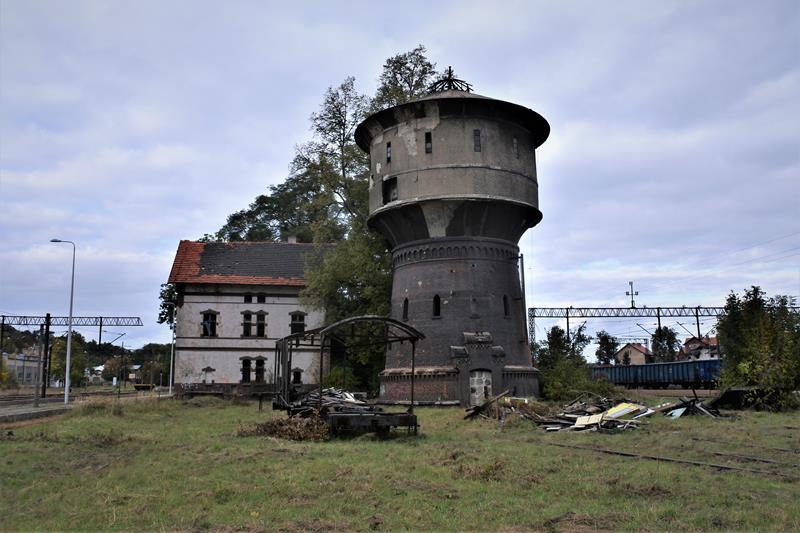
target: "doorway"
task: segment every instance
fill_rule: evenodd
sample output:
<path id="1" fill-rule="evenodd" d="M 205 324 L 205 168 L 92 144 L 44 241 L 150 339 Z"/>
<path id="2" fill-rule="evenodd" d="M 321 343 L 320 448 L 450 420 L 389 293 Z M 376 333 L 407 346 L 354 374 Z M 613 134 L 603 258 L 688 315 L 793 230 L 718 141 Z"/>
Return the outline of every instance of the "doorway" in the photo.
<path id="1" fill-rule="evenodd" d="M 492 382 L 491 371 L 487 370 L 474 370 L 470 372 L 470 395 L 469 406 L 475 406 L 481 404 L 487 399 L 492 396 Z"/>

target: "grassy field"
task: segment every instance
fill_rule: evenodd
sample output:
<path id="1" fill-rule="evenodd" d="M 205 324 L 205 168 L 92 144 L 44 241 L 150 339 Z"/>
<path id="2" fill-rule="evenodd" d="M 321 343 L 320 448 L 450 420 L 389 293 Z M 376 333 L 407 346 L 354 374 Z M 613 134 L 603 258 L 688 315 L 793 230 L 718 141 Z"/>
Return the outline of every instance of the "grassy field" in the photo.
<path id="1" fill-rule="evenodd" d="M 527 422 L 508 423 L 501 432 L 496 421 L 462 421 L 462 409 L 418 409 L 423 429 L 419 437 L 396 436 L 382 441 L 369 436 L 326 442 L 294 442 L 262 437 L 236 437 L 237 427 L 284 414 L 259 413 L 255 404 L 235 405 L 205 398 L 193 401 L 150 400 L 113 404 L 92 403 L 66 416 L 2 431 L 0 439 L 0 530 L 36 530 L 436 530 L 520 530 L 575 531 L 632 530 L 669 531 L 745 530 L 800 531 L 800 481 L 775 476 L 777 472 L 800 478 L 800 454 L 776 449 L 800 448 L 798 414 L 744 413 L 736 420 L 685 417 L 677 420 L 651 418 L 647 428 L 615 434 L 583 433 L 546 433 Z M 712 468 L 614 456 L 557 446 L 567 444 L 682 458 L 762 470 L 766 473 L 720 471 Z M 717 455 L 713 452 L 753 456 L 786 464 L 768 463 Z"/>

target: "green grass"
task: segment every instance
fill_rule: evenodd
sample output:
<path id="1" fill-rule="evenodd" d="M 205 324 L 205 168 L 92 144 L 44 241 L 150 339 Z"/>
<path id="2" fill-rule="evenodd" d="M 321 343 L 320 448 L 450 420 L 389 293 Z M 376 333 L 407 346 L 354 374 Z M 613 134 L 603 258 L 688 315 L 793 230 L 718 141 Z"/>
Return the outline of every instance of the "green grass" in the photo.
<path id="1" fill-rule="evenodd" d="M 798 414 L 745 413 L 735 421 L 695 417 L 676 420 L 652 418 L 645 429 L 615 434 L 583 433 L 546 433 L 525 421 L 509 422 L 502 432 L 494 420 L 463 421 L 461 409 L 419 409 L 422 436 L 379 440 L 369 436 L 326 442 L 294 442 L 262 437 L 236 437 L 237 426 L 284 414 L 258 413 L 256 404 L 234 405 L 206 398 L 189 402 L 147 400 L 122 403 L 121 410 L 99 402 L 52 421 L 13 429 L 14 436 L 0 438 L 0 530 L 329 530 L 632 530 L 669 531 L 750 530 L 800 531 L 800 483 L 772 476 L 626 458 L 556 447 L 551 443 L 566 443 L 705 461 L 800 475 L 800 468 L 716 457 L 711 451 L 752 455 L 789 463 L 800 463 L 800 454 L 746 447 L 753 444 L 777 448 L 798 448 Z M 693 438 L 720 440 L 719 444 Z"/>

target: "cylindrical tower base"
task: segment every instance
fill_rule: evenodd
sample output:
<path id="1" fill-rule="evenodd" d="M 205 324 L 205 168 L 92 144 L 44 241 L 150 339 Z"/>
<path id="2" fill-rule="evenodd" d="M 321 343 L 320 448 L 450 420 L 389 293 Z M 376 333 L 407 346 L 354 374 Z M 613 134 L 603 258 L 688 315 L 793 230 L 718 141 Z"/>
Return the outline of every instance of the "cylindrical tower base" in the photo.
<path id="1" fill-rule="evenodd" d="M 477 403 L 486 397 L 509 389 L 513 394 L 528 395 L 538 394 L 538 375 L 532 366 L 525 325 L 525 313 L 519 282 L 517 246 L 505 240 L 473 237 L 447 237 L 415 241 L 395 248 L 393 255 L 392 317 L 406 322 L 425 333 L 426 337 L 416 347 L 417 387 L 416 397 L 423 401 L 441 401 L 458 400 L 464 403 Z M 381 398 L 386 400 L 403 399 L 410 382 L 411 346 L 395 345 L 387 352 L 386 370 L 382 374 Z"/>

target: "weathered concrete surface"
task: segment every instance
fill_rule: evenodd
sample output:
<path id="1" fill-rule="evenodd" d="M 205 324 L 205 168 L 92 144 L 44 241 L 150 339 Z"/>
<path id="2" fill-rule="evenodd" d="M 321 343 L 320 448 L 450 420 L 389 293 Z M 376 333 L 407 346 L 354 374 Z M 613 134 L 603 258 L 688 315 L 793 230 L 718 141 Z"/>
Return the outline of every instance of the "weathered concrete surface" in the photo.
<path id="1" fill-rule="evenodd" d="M 62 414 L 72 407 L 66 407 L 63 403 L 60 405 L 42 405 L 38 407 L 17 405 L 4 407 L 0 408 L 0 424 L 15 422 L 47 417 Z"/>

